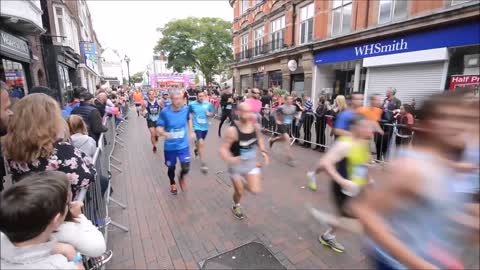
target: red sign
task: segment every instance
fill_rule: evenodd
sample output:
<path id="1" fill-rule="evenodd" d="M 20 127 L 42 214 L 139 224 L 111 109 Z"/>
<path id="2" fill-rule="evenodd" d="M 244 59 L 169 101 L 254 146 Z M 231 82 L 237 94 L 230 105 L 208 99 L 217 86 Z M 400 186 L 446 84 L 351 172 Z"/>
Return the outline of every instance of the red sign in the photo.
<path id="1" fill-rule="evenodd" d="M 452 75 L 449 90 L 463 89 L 464 88 L 474 91 L 478 92 L 480 83 L 480 75 Z"/>

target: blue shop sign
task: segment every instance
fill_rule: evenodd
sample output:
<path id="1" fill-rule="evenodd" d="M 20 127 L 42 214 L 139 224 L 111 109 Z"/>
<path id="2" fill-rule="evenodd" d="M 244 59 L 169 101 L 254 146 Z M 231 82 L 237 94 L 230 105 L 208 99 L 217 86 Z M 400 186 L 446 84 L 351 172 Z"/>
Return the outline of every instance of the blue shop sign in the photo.
<path id="1" fill-rule="evenodd" d="M 353 46 L 345 47 L 337 49 L 322 51 L 316 54 L 314 58 L 315 64 L 321 64 L 339 62 L 360 59 L 377 56 L 432 49 L 438 48 L 463 46 L 467 45 L 480 44 L 480 22 L 474 22 L 450 26 L 426 32 L 420 32 L 388 39 L 371 42 Z"/>
<path id="2" fill-rule="evenodd" d="M 95 49 L 95 44 L 92 42 L 82 42 L 80 43 L 81 47 L 81 52 L 84 58 L 84 62 L 86 66 L 93 70 L 94 72 L 98 73 L 97 61 L 97 57 Z"/>

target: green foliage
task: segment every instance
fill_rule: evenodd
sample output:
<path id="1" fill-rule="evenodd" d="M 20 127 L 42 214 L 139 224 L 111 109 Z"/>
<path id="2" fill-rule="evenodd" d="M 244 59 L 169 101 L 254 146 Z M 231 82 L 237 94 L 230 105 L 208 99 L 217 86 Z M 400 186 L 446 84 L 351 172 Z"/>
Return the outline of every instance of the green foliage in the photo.
<path id="1" fill-rule="evenodd" d="M 136 72 L 138 73 L 134 73 L 130 78 L 131 78 L 131 83 L 139 83 L 143 81 L 143 73 L 141 72 Z"/>
<path id="2" fill-rule="evenodd" d="M 185 19 L 173 20 L 166 24 L 164 28 L 158 30 L 162 33 L 162 37 L 157 43 L 154 49 L 154 53 L 162 53 L 166 55 L 168 60 L 168 67 L 177 72 L 181 73 L 188 69 L 195 71 L 200 70 L 204 76 L 207 83 L 212 82 L 213 75 L 217 74 L 221 74 L 227 71 L 233 58 L 232 51 L 232 24 L 219 18 L 196 18 L 190 17 Z"/>
<path id="3" fill-rule="evenodd" d="M 287 91 L 279 88 L 274 88 L 273 91 L 274 94 L 279 94 L 277 95 L 284 96 L 288 94 L 288 92 Z"/>

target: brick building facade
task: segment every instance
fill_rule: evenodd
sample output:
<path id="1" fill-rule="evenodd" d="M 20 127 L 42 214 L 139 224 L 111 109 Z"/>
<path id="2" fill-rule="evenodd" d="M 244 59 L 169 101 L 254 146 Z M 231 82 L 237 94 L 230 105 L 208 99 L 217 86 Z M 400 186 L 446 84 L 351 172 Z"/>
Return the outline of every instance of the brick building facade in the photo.
<path id="1" fill-rule="evenodd" d="M 388 1 L 368 0 L 326 0 L 322 1 L 300 0 L 231 0 L 234 14 L 233 33 L 233 43 L 235 60 L 233 65 L 234 87 L 243 90 L 248 87 L 268 88 L 277 87 L 316 97 L 320 94 L 349 94 L 357 91 L 371 93 L 365 90 L 370 88 L 378 90 L 385 85 L 375 87 L 369 77 L 379 82 L 383 79 L 388 80 L 402 74 L 400 64 L 421 74 L 425 70 L 433 70 L 424 92 L 434 92 L 445 88 L 453 73 L 469 73 L 478 74 L 478 70 L 471 69 L 469 65 L 478 60 L 478 33 L 472 33 L 479 29 L 479 0 L 392 0 Z M 430 35 L 441 37 L 457 31 L 472 31 L 470 40 L 457 40 L 448 45 L 442 39 L 437 46 L 432 39 L 432 44 L 425 45 L 430 40 L 421 40 Z M 406 89 L 409 85 L 394 81 L 392 87 L 398 84 L 402 95 L 406 98 L 415 97 L 416 93 Z M 450 64 L 466 57 L 473 60 L 463 63 L 461 68 Z M 372 52 L 372 57 L 358 56 L 355 52 L 361 53 L 363 47 Z M 402 62 L 396 58 L 402 58 L 403 52 L 408 54 L 405 58 L 412 58 L 412 62 Z M 457 53 L 457 60 L 450 58 Z M 414 65 L 415 60 L 423 65 Z M 412 80 L 423 80 L 423 78 L 412 78 Z M 406 48 L 401 47 L 401 40 Z"/>

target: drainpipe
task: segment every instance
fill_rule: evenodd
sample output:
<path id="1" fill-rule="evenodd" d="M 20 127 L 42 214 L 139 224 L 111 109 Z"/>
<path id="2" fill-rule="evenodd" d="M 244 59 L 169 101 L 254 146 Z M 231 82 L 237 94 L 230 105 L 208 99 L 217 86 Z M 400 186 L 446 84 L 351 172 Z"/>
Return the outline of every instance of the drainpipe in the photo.
<path id="1" fill-rule="evenodd" d="M 364 26 L 366 30 L 368 27 L 368 20 L 369 14 L 370 0 L 366 0 L 367 4 L 366 9 L 365 24 Z"/>

